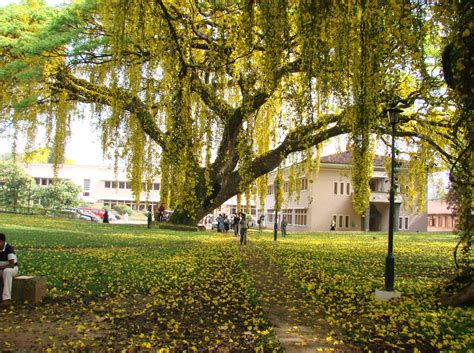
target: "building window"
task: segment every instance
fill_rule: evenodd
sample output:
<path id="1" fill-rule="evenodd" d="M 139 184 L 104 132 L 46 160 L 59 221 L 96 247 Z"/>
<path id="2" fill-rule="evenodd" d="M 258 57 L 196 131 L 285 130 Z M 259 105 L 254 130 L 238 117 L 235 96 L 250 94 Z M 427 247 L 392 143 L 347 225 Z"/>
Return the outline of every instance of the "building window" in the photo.
<path id="1" fill-rule="evenodd" d="M 341 182 L 340 185 L 340 194 L 343 195 L 344 193 L 344 183 Z"/>
<path id="2" fill-rule="evenodd" d="M 111 188 L 111 182 L 109 181 L 105 181 L 105 188 Z"/>
<path id="3" fill-rule="evenodd" d="M 408 230 L 409 221 L 408 217 L 399 217 L 398 228 L 400 230 Z"/>
<path id="4" fill-rule="evenodd" d="M 338 226 L 339 228 L 343 228 L 343 217 L 341 214 L 339 217 L 339 222 Z"/>
<path id="5" fill-rule="evenodd" d="M 250 213 L 250 214 L 255 216 L 257 213 L 256 206 L 251 206 Z"/>
<path id="6" fill-rule="evenodd" d="M 346 191 L 347 195 L 350 195 L 350 183 L 346 183 Z"/>
<path id="7" fill-rule="evenodd" d="M 293 224 L 293 210 L 291 209 L 283 209 L 282 214 L 283 212 L 283 216 L 286 220 L 289 225 Z"/>
<path id="8" fill-rule="evenodd" d="M 296 209 L 294 210 L 295 218 L 294 223 L 295 225 L 299 225 L 306 226 L 307 224 L 307 209 Z"/>
<path id="9" fill-rule="evenodd" d="M 447 228 L 451 228 L 452 226 L 452 216 L 446 215 L 445 218 L 445 224 Z"/>
<path id="10" fill-rule="evenodd" d="M 272 209 L 267 209 L 267 222 L 271 223 L 274 222 L 274 210 Z"/>
<path id="11" fill-rule="evenodd" d="M 345 217 L 345 228 L 349 228 L 350 220 L 350 218 L 347 214 Z"/>
<path id="12" fill-rule="evenodd" d="M 90 186 L 91 180 L 89 179 L 84 179 L 83 182 L 83 196 L 90 196 Z"/>
<path id="13" fill-rule="evenodd" d="M 154 183 L 153 186 L 153 190 L 159 190 L 160 188 L 160 184 L 158 183 Z"/>
<path id="14" fill-rule="evenodd" d="M 48 179 L 44 178 L 42 179 L 41 180 L 41 185 L 46 186 L 48 185 Z"/>
<path id="15" fill-rule="evenodd" d="M 289 181 L 285 181 L 284 184 L 284 192 L 287 193 L 289 192 Z"/>
<path id="16" fill-rule="evenodd" d="M 272 195 L 274 192 L 274 185 L 272 184 L 270 185 L 268 185 L 268 195 Z"/>
<path id="17" fill-rule="evenodd" d="M 126 189 L 131 189 L 131 183 L 130 182 L 126 182 Z"/>
<path id="18" fill-rule="evenodd" d="M 308 179 L 306 178 L 301 178 L 301 190 L 307 190 L 308 188 Z"/>
<path id="19" fill-rule="evenodd" d="M 113 181 L 112 184 L 111 182 L 112 188 L 116 189 L 118 185 L 117 181 Z"/>
<path id="20" fill-rule="evenodd" d="M 428 217 L 428 225 L 432 227 L 436 226 L 435 225 L 435 217 L 431 215 L 429 216 Z"/>
<path id="21" fill-rule="evenodd" d="M 336 194 L 338 194 L 337 190 L 338 192 L 338 183 L 336 182 L 334 182 L 334 194 L 338 195 Z"/>
<path id="22" fill-rule="evenodd" d="M 443 227 L 443 222 L 442 222 L 443 220 L 441 215 L 440 215 L 436 218 L 438 218 L 438 227 Z"/>

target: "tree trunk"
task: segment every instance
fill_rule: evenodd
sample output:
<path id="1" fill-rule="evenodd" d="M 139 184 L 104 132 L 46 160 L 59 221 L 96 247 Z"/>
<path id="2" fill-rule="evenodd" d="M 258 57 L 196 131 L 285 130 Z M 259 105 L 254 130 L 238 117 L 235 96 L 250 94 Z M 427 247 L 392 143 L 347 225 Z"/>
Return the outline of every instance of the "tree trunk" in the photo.
<path id="1" fill-rule="evenodd" d="M 474 303 L 474 283 L 470 283 L 469 285 L 460 291 L 460 292 L 450 296 L 443 297 L 442 299 L 442 303 L 446 305 L 455 306 L 467 305 L 472 306 Z"/>

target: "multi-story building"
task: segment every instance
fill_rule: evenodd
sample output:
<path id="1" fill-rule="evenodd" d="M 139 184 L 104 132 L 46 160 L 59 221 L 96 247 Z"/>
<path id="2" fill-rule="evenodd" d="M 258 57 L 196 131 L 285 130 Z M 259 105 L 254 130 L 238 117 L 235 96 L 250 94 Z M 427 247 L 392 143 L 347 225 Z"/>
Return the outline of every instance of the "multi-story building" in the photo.
<path id="1" fill-rule="evenodd" d="M 332 220 L 336 221 L 336 231 L 384 231 L 388 229 L 389 211 L 389 196 L 390 180 L 387 175 L 384 166 L 384 157 L 376 156 L 374 163 L 374 171 L 370 184 L 371 191 L 369 208 L 363 216 L 357 214 L 352 205 L 352 199 L 353 191 L 351 183 L 351 170 L 352 156 L 350 152 L 345 152 L 321 157 L 320 169 L 318 175 L 304 176 L 298 180 L 301 191 L 290 198 L 288 192 L 289 188 L 288 169 L 284 169 L 284 182 L 285 200 L 277 221 L 280 222 L 281 216 L 285 217 L 288 223 L 287 229 L 298 231 L 329 231 Z M 397 195 L 395 200 L 396 210 L 396 220 L 395 229 L 399 231 L 427 231 L 427 226 L 426 212 L 422 214 L 405 209 L 401 196 Z M 268 195 L 265 204 L 265 221 L 268 228 L 274 221 L 274 204 L 275 198 L 273 184 L 275 172 L 269 175 Z"/>
<path id="2" fill-rule="evenodd" d="M 158 180 L 154 180 L 149 194 L 142 192 L 140 196 L 140 204 L 137 206 L 131 191 L 131 185 L 128 180 L 126 171 L 122 168 L 119 168 L 116 175 L 112 167 L 105 166 L 81 165 L 72 164 L 67 164 L 60 166 L 57 179 L 69 180 L 82 187 L 82 191 L 81 198 L 83 201 L 107 206 L 112 206 L 116 204 L 124 204 L 129 206 L 134 209 L 144 210 L 146 206 L 151 206 L 155 208 L 159 202 L 159 194 L 160 184 Z M 33 177 L 38 185 L 47 186 L 53 181 L 53 168 L 52 164 L 21 164 L 26 173 Z"/>

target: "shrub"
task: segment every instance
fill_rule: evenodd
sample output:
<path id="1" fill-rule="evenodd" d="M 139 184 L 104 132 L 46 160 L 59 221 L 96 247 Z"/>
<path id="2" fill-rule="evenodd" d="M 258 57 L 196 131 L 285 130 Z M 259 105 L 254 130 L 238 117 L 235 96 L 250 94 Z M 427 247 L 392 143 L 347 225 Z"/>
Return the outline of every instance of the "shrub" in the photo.
<path id="1" fill-rule="evenodd" d="M 121 215 L 128 214 L 128 216 L 131 216 L 133 211 L 132 210 L 129 206 L 125 205 L 116 205 L 112 206 L 112 209 L 119 213 Z"/>

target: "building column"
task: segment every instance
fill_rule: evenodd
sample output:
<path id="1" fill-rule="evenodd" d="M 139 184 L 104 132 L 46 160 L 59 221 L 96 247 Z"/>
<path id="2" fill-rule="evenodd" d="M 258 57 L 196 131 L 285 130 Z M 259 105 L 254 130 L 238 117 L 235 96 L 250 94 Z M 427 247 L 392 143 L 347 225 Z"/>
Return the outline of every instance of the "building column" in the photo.
<path id="1" fill-rule="evenodd" d="M 362 231 L 368 232 L 370 229 L 370 205 L 365 212 L 364 216 L 362 218 Z"/>

